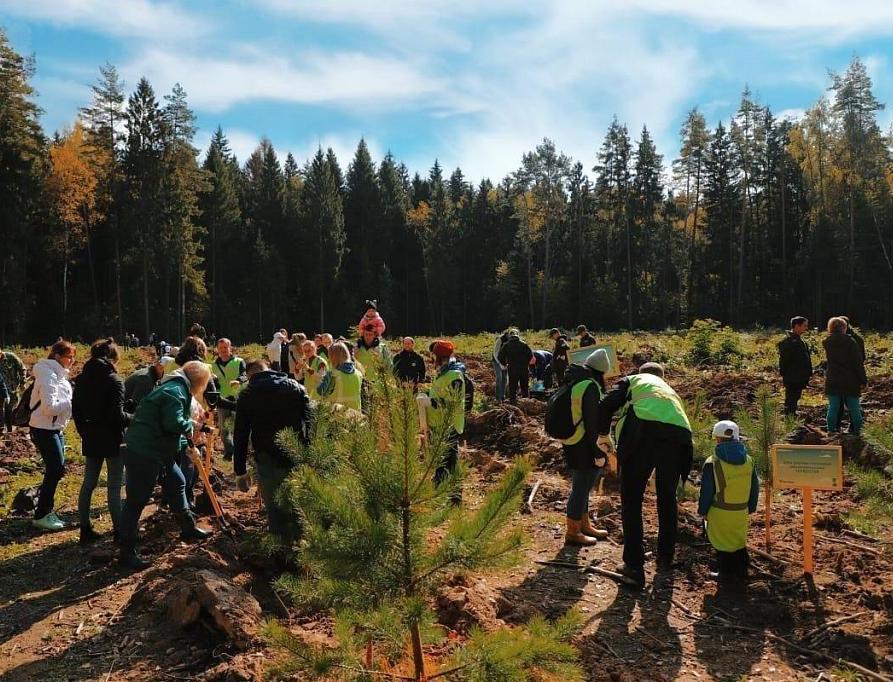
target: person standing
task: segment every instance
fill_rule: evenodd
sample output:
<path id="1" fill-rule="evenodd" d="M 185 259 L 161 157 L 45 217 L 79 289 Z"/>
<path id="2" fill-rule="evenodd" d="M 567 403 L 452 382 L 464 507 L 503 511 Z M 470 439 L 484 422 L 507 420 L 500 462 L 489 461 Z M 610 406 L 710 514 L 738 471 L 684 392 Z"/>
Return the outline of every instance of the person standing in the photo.
<path id="1" fill-rule="evenodd" d="M 363 374 L 352 361 L 350 352 L 344 343 L 339 342 L 333 344 L 329 352 L 329 370 L 318 387 L 320 398 L 358 412 L 362 412 L 362 390 Z"/>
<path id="2" fill-rule="evenodd" d="M 317 354 L 317 347 L 314 341 L 305 340 L 302 345 L 301 352 L 302 350 L 304 361 L 304 386 L 310 399 L 317 400 L 319 397 L 318 389 L 320 384 L 328 371 L 328 363 L 326 359 Z"/>
<path id="3" fill-rule="evenodd" d="M 803 391 L 808 384 L 813 372 L 810 350 L 803 340 L 802 336 L 809 328 L 808 320 L 804 317 L 799 316 L 792 319 L 785 339 L 778 343 L 779 361 L 779 372 L 782 377 L 785 389 L 784 410 L 785 415 L 795 415 Z"/>
<path id="4" fill-rule="evenodd" d="M 607 463 L 606 455 L 597 445 L 599 421 L 599 403 L 604 395 L 604 376 L 610 369 L 610 358 L 605 350 L 600 349 L 593 352 L 582 365 L 571 365 L 566 376 L 571 392 L 570 403 L 571 423 L 575 425 L 574 433 L 569 438 L 561 440 L 566 466 L 571 476 L 571 490 L 567 502 L 565 544 L 585 546 L 596 544 L 598 539 L 607 539 L 608 533 L 604 530 L 593 528 L 589 515 L 589 500 L 592 489 L 602 474 Z"/>
<path id="5" fill-rule="evenodd" d="M 80 520 L 80 544 L 90 544 L 102 536 L 93 530 L 90 516 L 92 497 L 104 463 L 106 467 L 108 509 L 116 539 L 119 534 L 121 507 L 121 489 L 124 477 L 123 460 L 121 453 L 124 431 L 132 416 L 125 411 L 125 382 L 117 375 L 118 349 L 112 338 L 93 342 L 90 351 L 91 356 L 74 382 L 73 399 L 73 418 L 82 442 L 82 453 L 85 459 L 85 472 L 78 499 L 78 509 Z"/>
<path id="6" fill-rule="evenodd" d="M 30 435 L 42 458 L 45 469 L 32 525 L 42 530 L 61 530 L 66 526 L 54 511 L 54 500 L 56 489 L 65 472 L 64 443 L 63 432 L 72 414 L 72 386 L 68 379 L 69 370 L 75 360 L 76 350 L 74 345 L 67 341 L 61 340 L 52 345 L 47 358 L 38 361 L 33 368 L 34 383 L 29 406 L 31 413 L 29 421 Z"/>
<path id="7" fill-rule="evenodd" d="M 158 387 L 140 402 L 125 436 L 126 498 L 122 511 L 119 533 L 120 561 L 126 567 L 141 570 L 150 564 L 137 553 L 138 528 L 140 517 L 162 472 L 161 483 L 169 505 L 179 524 L 183 541 L 206 539 L 210 532 L 199 528 L 189 508 L 186 496 L 186 481 L 178 461 L 189 445 L 195 424 L 191 418 L 192 399 L 200 400 L 211 379 L 211 368 L 203 361 L 189 361 L 162 380 Z"/>
<path id="8" fill-rule="evenodd" d="M 492 358 L 492 365 L 495 378 L 494 391 L 497 402 L 505 401 L 507 385 L 507 369 L 503 363 L 499 359 L 502 346 L 508 341 L 511 330 L 506 330 L 496 338 Z"/>
<path id="9" fill-rule="evenodd" d="M 372 369 L 372 365 L 380 363 L 381 361 L 390 362 L 390 352 L 386 344 L 382 339 L 374 325 L 368 324 L 363 328 L 361 337 L 358 339 L 356 348 L 353 356 L 367 374 Z"/>
<path id="10" fill-rule="evenodd" d="M 579 347 L 582 348 L 596 345 L 596 340 L 590 333 L 585 325 L 579 325 L 576 331 L 579 338 Z"/>
<path id="11" fill-rule="evenodd" d="M 281 350 L 282 344 L 286 337 L 279 331 L 274 333 L 272 341 L 265 348 L 267 357 L 270 363 L 270 368 L 275 371 L 279 371 L 281 367 L 280 361 L 282 352 Z"/>
<path id="12" fill-rule="evenodd" d="M 319 355 L 327 359 L 329 358 L 329 351 L 334 343 L 333 336 L 329 333 L 322 333 L 320 336 L 320 344 L 317 345 L 317 351 Z"/>
<path id="13" fill-rule="evenodd" d="M 415 386 L 423 382 L 425 378 L 426 372 L 424 358 L 414 350 L 414 339 L 411 337 L 405 337 L 402 341 L 402 350 L 395 355 L 393 364 L 395 377 L 401 382 L 410 382 Z"/>
<path id="14" fill-rule="evenodd" d="M 829 320 L 827 327 L 828 335 L 823 341 L 827 359 L 827 365 L 825 381 L 825 393 L 828 399 L 827 418 L 828 431 L 833 434 L 840 430 L 841 410 L 845 406 L 850 416 L 849 434 L 859 435 L 864 422 L 860 402 L 861 392 L 868 382 L 864 364 L 864 356 L 857 343 L 847 332 L 847 323 L 842 317 L 834 317 Z"/>
<path id="15" fill-rule="evenodd" d="M 556 383 L 560 386 L 564 381 L 565 373 L 570 363 L 569 356 L 570 347 L 567 337 L 556 328 L 550 329 L 550 338 L 554 341 L 552 368 Z"/>
<path id="16" fill-rule="evenodd" d="M 257 360 L 249 363 L 247 370 L 248 382 L 238 397 L 234 433 L 234 469 L 237 485 L 242 492 L 247 492 L 250 486 L 250 479 L 247 469 L 248 445 L 250 440 L 253 447 L 258 484 L 264 503 L 270 531 L 281 544 L 284 550 L 288 550 L 299 539 L 300 531 L 296 517 L 280 505 L 278 492 L 295 467 L 288 454 L 276 440 L 277 433 L 285 429 L 293 429 L 306 445 L 309 441 L 311 409 L 307 391 L 297 381 L 270 369 L 265 361 Z"/>
<path id="17" fill-rule="evenodd" d="M 851 322 L 848 316 L 841 315 L 840 318 L 846 323 L 847 327 L 846 334 L 856 342 L 861 354 L 863 362 L 865 361 L 866 357 L 865 343 L 863 338 L 857 331 Z"/>
<path id="18" fill-rule="evenodd" d="M 508 397 L 511 404 L 516 404 L 518 391 L 525 398 L 529 397 L 529 367 L 533 354 L 529 345 L 522 340 L 518 331 L 514 329 L 510 331 L 508 340 L 503 344 L 499 352 L 498 361 L 507 368 L 508 378 Z"/>
<path id="19" fill-rule="evenodd" d="M 621 509 L 624 543 L 623 564 L 616 569 L 638 586 L 644 586 L 644 561 L 642 507 L 645 488 L 652 472 L 656 472 L 656 485 L 659 529 L 657 555 L 657 567 L 663 571 L 672 568 L 677 532 L 677 485 L 686 479 L 692 465 L 693 453 L 691 427 L 681 399 L 665 380 L 662 366 L 656 363 L 645 363 L 639 369 L 639 373 L 622 379 L 614 386 L 599 406 L 599 437 L 597 443 L 604 453 L 614 451 L 614 441 L 609 434 L 612 415 L 619 411 L 620 417 L 615 430 L 621 479 Z"/>
<path id="20" fill-rule="evenodd" d="M 304 373 L 305 367 L 303 349 L 303 344 L 307 339 L 306 335 L 302 333 L 294 333 L 288 345 L 288 360 L 287 369 L 283 366 L 282 371 L 288 374 L 289 377 L 293 378 L 302 383 L 305 378 Z"/>
<path id="21" fill-rule="evenodd" d="M 224 450 L 224 460 L 229 461 L 233 459 L 233 424 L 234 416 L 233 412 L 227 405 L 226 401 L 235 399 L 242 387 L 247 381 L 246 365 L 243 359 L 234 355 L 231 341 L 227 338 L 220 338 L 217 343 L 217 357 L 211 365 L 212 374 L 216 377 L 222 402 L 217 406 L 217 418 Z"/>
<path id="22" fill-rule="evenodd" d="M 459 459 L 459 438 L 465 431 L 465 366 L 454 357 L 454 346 L 452 342 L 444 340 L 437 340 L 432 344 L 431 351 L 433 355 L 436 375 L 428 392 L 429 403 L 426 407 L 426 420 L 430 430 L 437 430 L 447 424 L 445 448 L 443 460 L 436 470 L 434 477 L 435 484 L 439 484 L 455 472 Z M 462 499 L 457 490 L 452 496 L 453 502 L 458 504 Z"/>
<path id="23" fill-rule="evenodd" d="M 0 349 L 0 381 L 6 386 L 7 399 L 0 404 L 0 432 L 4 427 L 10 432 L 14 431 L 13 418 L 13 411 L 18 401 L 20 391 L 25 379 L 25 372 L 23 363 L 13 352 Z"/>

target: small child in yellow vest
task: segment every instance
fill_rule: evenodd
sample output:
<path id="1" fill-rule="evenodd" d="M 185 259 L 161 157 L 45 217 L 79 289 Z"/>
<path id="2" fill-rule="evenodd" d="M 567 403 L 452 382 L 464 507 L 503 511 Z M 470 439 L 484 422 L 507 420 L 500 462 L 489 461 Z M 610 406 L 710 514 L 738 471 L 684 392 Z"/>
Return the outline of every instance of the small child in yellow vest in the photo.
<path id="1" fill-rule="evenodd" d="M 750 513 L 756 512 L 759 489 L 759 481 L 754 465 L 741 438 L 738 424 L 729 420 L 723 420 L 714 425 L 712 434 L 716 442 L 715 452 L 705 462 L 702 472 L 698 511 L 705 519 L 707 536 L 717 553 L 718 572 L 714 576 L 723 581 L 746 580 L 749 566 L 749 558 L 746 545 Z"/>

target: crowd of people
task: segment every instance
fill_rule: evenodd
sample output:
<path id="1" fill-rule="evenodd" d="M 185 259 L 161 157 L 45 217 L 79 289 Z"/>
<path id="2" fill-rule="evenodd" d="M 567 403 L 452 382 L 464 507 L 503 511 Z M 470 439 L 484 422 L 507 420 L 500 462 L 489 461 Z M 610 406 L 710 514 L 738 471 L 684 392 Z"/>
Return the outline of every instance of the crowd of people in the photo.
<path id="1" fill-rule="evenodd" d="M 281 506 L 278 492 L 294 467 L 276 434 L 288 427 L 307 442 L 315 407 L 322 400 L 362 414 L 365 407 L 365 373 L 379 361 L 392 369 L 398 380 L 421 390 L 418 396 L 422 442 L 430 429 L 446 425 L 447 443 L 442 463 L 433 474 L 435 482 L 444 481 L 459 463 L 459 443 L 475 386 L 451 341 L 442 338 L 430 344 L 431 368 L 407 336 L 394 356 L 382 335 L 386 328 L 375 301 L 368 301 L 354 341 L 324 333 L 309 335 L 276 330 L 263 358 L 242 359 L 227 338 L 216 339 L 210 355 L 202 325 L 194 325 L 179 348 L 159 341 L 153 361 L 124 378 L 118 375 L 119 350 L 113 338 L 96 340 L 74 383 L 68 377 L 77 352 L 75 345 L 61 339 L 32 367 L 33 382 L 25 392 L 26 369 L 14 352 L 0 352 L 0 426 L 12 430 L 14 417 L 24 405 L 31 437 L 45 467 L 32 523 L 41 530 L 61 530 L 66 524 L 55 512 L 55 491 L 65 472 L 65 427 L 73 418 L 86 463 L 78 501 L 81 543 L 88 544 L 101 537 L 92 526 L 91 500 L 105 465 L 109 515 L 123 565 L 140 570 L 149 564 L 138 552 L 138 522 L 158 484 L 185 540 L 200 540 L 210 533 L 196 524 L 193 491 L 210 432 L 217 430 L 225 459 L 232 460 L 237 489 L 247 492 L 251 485 L 249 454 L 272 535 L 286 549 L 301 536 L 296 517 Z M 553 349 L 532 349 L 515 327 L 497 335 L 492 354 L 495 400 L 513 402 L 530 395 L 529 380 L 547 398 L 546 431 L 561 442 L 571 485 L 566 507 L 566 544 L 587 546 L 607 537 L 606 531 L 594 527 L 589 512 L 590 494 L 609 466 L 619 470 L 624 561 L 616 570 L 632 584 L 644 585 L 644 562 L 642 508 L 647 483 L 654 475 L 659 527 L 656 560 L 659 571 L 672 567 L 677 533 L 677 488 L 687 480 L 693 463 L 692 428 L 683 404 L 659 364 L 649 362 L 609 387 L 605 379 L 616 372 L 611 357 L 584 325 L 576 329 L 576 348 L 592 348 L 583 362 L 571 363 L 572 338 L 557 327 L 549 331 Z M 712 429 L 717 448 L 704 464 L 698 509 L 717 554 L 718 577 L 747 576 L 747 515 L 755 510 L 759 482 L 737 424 L 722 420 Z M 825 383 L 828 431 L 837 432 L 847 412 L 850 432 L 859 435 L 863 422 L 859 396 L 867 384 L 864 342 L 846 317 L 833 317 L 827 323 Z M 810 322 L 796 316 L 778 347 L 780 373 L 785 389 L 785 413 L 795 414 L 802 394 L 813 375 L 813 350 L 804 339 Z"/>

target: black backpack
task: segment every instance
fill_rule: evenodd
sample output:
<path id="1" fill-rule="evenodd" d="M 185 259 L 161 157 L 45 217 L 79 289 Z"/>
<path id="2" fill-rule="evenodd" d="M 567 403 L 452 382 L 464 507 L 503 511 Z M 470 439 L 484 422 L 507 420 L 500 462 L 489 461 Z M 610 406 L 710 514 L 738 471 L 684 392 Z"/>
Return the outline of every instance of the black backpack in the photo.
<path id="1" fill-rule="evenodd" d="M 571 408 L 571 399 L 573 388 L 578 382 L 566 382 L 552 394 L 548 400 L 545 415 L 545 431 L 550 437 L 562 440 L 570 438 L 575 432 L 579 424 L 572 421 Z"/>
<path id="2" fill-rule="evenodd" d="M 32 379 L 27 385 L 18 403 L 13 411 L 12 417 L 13 425 L 19 427 L 24 427 L 29 425 L 31 414 L 42 404 L 39 399 L 32 409 L 30 405 L 34 387 L 34 380 Z"/>

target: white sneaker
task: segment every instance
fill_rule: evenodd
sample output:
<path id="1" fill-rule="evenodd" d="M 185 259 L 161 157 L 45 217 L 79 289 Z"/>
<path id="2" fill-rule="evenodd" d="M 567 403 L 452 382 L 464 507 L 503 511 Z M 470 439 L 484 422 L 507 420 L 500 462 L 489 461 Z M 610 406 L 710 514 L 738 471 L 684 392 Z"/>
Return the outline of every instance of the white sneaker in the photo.
<path id="1" fill-rule="evenodd" d="M 48 516 L 51 516 L 55 523 L 59 524 L 64 529 L 67 525 L 56 513 L 55 511 L 51 511 Z"/>
<path id="2" fill-rule="evenodd" d="M 56 531 L 64 529 L 64 523 L 52 512 L 39 519 L 35 519 L 31 522 L 33 526 L 42 530 L 49 531 Z"/>

